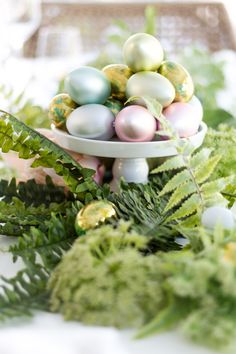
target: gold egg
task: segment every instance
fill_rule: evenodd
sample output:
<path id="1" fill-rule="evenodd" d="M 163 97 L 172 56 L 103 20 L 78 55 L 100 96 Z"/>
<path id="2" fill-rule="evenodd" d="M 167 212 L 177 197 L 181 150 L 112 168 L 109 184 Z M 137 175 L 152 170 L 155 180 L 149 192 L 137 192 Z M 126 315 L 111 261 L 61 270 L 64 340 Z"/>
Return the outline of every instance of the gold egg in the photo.
<path id="1" fill-rule="evenodd" d="M 66 129 L 65 126 L 66 120 L 67 118 L 74 109 L 79 106 L 71 99 L 71 98 L 68 94 L 62 93 L 63 94 L 59 94 L 52 98 L 52 99 L 49 106 L 49 117 L 53 122 L 57 128 L 62 129 Z"/>
<path id="2" fill-rule="evenodd" d="M 94 201 L 88 204 L 80 210 L 76 217 L 75 224 L 75 228 L 77 233 L 79 234 L 81 233 L 81 229 L 85 230 L 92 229 L 96 227 L 100 224 L 105 222 L 106 220 L 116 216 L 116 212 L 114 204 L 108 201 L 104 200 L 97 200 L 99 201 Z"/>
<path id="3" fill-rule="evenodd" d="M 158 71 L 161 75 L 165 77 L 171 82 L 175 89 L 175 97 L 174 101 L 181 102 L 187 102 L 190 100 L 194 93 L 194 86 L 193 81 L 190 75 L 186 69 L 181 65 L 173 61 L 171 61 L 167 60 L 167 61 L 162 62 L 161 66 L 160 66 Z"/>
<path id="4" fill-rule="evenodd" d="M 127 65 L 121 64 L 112 64 L 104 67 L 102 70 L 110 82 L 111 84 L 111 94 L 113 98 L 120 100 L 125 100 L 126 98 L 125 93 L 127 81 L 131 76 L 133 74 L 132 72 Z"/>

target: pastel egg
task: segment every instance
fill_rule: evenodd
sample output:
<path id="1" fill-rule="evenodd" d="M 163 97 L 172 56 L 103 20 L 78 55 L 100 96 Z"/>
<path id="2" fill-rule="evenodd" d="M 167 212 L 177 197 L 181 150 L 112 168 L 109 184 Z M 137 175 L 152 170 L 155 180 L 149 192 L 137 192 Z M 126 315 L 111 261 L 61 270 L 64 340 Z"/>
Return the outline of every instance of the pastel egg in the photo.
<path id="1" fill-rule="evenodd" d="M 193 95 L 191 99 L 188 102 L 188 104 L 192 105 L 196 111 L 199 117 L 200 121 L 202 121 L 204 112 L 203 111 L 203 107 L 199 99 L 194 95 Z"/>
<path id="2" fill-rule="evenodd" d="M 187 103 L 175 102 L 170 105 L 170 106 L 163 110 L 163 116 L 167 119 L 178 134 L 180 138 L 184 138 L 189 137 L 197 133 L 200 123 L 200 118 L 197 111 L 194 108 L 194 107 Z M 158 121 L 158 130 L 162 130 L 161 124 Z"/>
<path id="3" fill-rule="evenodd" d="M 193 96 L 194 90 L 194 86 L 193 81 L 190 75 L 186 69 L 181 65 L 173 61 L 165 60 L 161 65 L 158 70 L 160 74 L 167 78 L 173 85 L 175 89 L 175 101 L 184 102 L 188 102 L 191 98 Z"/>
<path id="4" fill-rule="evenodd" d="M 130 68 L 133 72 L 146 71 L 154 71 L 158 69 L 164 57 L 164 53 L 161 45 L 158 39 L 151 35 L 146 33 L 137 33 L 128 38 L 124 45 L 123 50 L 124 61 Z"/>
<path id="5" fill-rule="evenodd" d="M 140 106 L 134 105 L 126 107 L 119 112 L 116 118 L 115 123 L 115 129 L 116 133 L 120 140 L 124 141 L 133 142 L 138 142 L 151 141 L 155 135 L 156 125 L 156 120 L 150 113 L 146 108 Z"/>
<path id="6" fill-rule="evenodd" d="M 128 66 L 123 64 L 110 64 L 112 65 L 108 65 L 102 69 L 102 70 L 110 82 L 111 84 L 111 94 L 113 98 L 120 100 L 125 100 L 126 98 L 125 92 L 126 88 L 127 81 L 133 73 L 132 72 Z"/>
<path id="7" fill-rule="evenodd" d="M 163 76 L 157 73 L 148 71 L 146 72 L 142 71 L 131 76 L 127 83 L 126 94 L 127 98 L 134 96 L 149 96 L 159 101 L 163 107 L 167 107 L 171 104 L 175 97 L 175 91 L 174 87 L 170 82 L 170 81 Z M 142 102 L 137 102 L 140 104 Z"/>
<path id="8" fill-rule="evenodd" d="M 55 125 L 56 127 L 61 129 L 65 129 L 65 127 L 66 119 L 75 108 L 79 106 L 74 102 L 68 94 L 63 93 L 55 96 L 51 101 L 49 107 L 49 114 L 48 112 L 49 117 Z"/>
<path id="9" fill-rule="evenodd" d="M 233 215 L 232 211 L 222 206 L 214 206 L 207 208 L 203 213 L 201 219 L 202 225 L 206 227 L 206 228 L 213 229 L 219 224 L 225 229 L 233 229 L 235 225 L 234 215 Z"/>
<path id="10" fill-rule="evenodd" d="M 97 69 L 87 66 L 83 66 L 73 71 L 66 77 L 65 82 L 65 88 L 66 92 L 70 95 L 72 99 L 80 105 L 93 104 L 91 103 L 102 104 L 107 100 L 111 93 L 111 85 L 104 73 Z"/>
<path id="11" fill-rule="evenodd" d="M 104 105 L 110 109 L 115 116 L 120 112 L 123 107 L 123 105 L 120 101 L 116 100 L 113 98 L 109 98 L 105 103 Z"/>
<path id="12" fill-rule="evenodd" d="M 89 105 L 84 105 L 74 110 L 67 119 L 66 123 L 67 129 L 71 135 L 83 138 L 99 140 L 109 140 L 114 134 L 114 130 L 113 123 L 115 118 L 113 114 L 110 109 L 102 105 L 96 104 L 87 104 Z"/>

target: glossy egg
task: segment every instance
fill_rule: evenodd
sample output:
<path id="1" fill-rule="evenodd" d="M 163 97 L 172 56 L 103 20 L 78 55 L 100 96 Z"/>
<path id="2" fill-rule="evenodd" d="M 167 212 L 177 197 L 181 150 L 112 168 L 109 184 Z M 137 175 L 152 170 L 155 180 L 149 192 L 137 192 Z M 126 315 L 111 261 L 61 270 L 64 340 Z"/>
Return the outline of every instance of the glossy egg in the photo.
<path id="1" fill-rule="evenodd" d="M 160 65 L 163 60 L 164 54 L 162 47 L 159 41 L 153 36 L 149 34 L 143 33 L 137 33 L 128 38 L 124 45 L 123 50 L 123 56 L 125 62 L 133 72 L 146 71 L 154 71 L 158 69 Z"/>
<path id="2" fill-rule="evenodd" d="M 73 71 L 66 77 L 65 82 L 65 88 L 66 92 L 70 95 L 73 100 L 80 105 L 93 104 L 91 103 L 102 104 L 107 100 L 111 93 L 111 85 L 104 73 L 97 69 L 87 66 L 83 66 Z"/>
<path id="3" fill-rule="evenodd" d="M 123 104 L 119 101 L 113 98 L 109 98 L 105 103 L 104 105 L 110 109 L 115 116 L 120 112 L 123 107 Z"/>
<path id="4" fill-rule="evenodd" d="M 155 135 L 156 127 L 156 120 L 150 113 L 146 108 L 140 106 L 134 105 L 126 107 L 118 113 L 115 122 L 115 129 L 116 133 L 120 140 L 124 141 L 133 142 L 138 142 L 151 141 Z"/>
<path id="5" fill-rule="evenodd" d="M 110 82 L 111 84 L 111 94 L 113 98 L 120 100 L 125 100 L 126 98 L 125 92 L 126 88 L 127 81 L 133 73 L 132 72 L 128 67 L 127 65 L 121 64 L 110 64 L 112 65 L 108 65 L 102 69 L 102 70 Z"/>
<path id="6" fill-rule="evenodd" d="M 58 129 L 65 129 L 66 127 L 65 123 L 67 118 L 73 110 L 77 107 L 78 107 L 77 103 L 74 102 L 68 94 L 63 93 L 55 96 L 51 101 L 49 107 L 49 114 L 48 112 L 49 117 Z"/>
<path id="7" fill-rule="evenodd" d="M 202 225 L 206 227 L 206 228 L 213 229 L 219 224 L 225 229 L 232 229 L 235 225 L 234 215 L 233 215 L 232 211 L 222 206 L 214 206 L 207 208 L 203 213 L 201 219 Z"/>
<path id="8" fill-rule="evenodd" d="M 163 110 L 163 116 L 170 122 L 171 126 L 175 129 L 178 134 L 180 138 L 184 138 L 189 137 L 197 133 L 201 121 L 198 112 L 194 108 L 194 107 L 187 103 L 175 102 L 170 105 L 170 106 Z M 160 125 L 159 121 L 157 126 L 158 130 L 162 130 L 161 123 Z"/>
<path id="9" fill-rule="evenodd" d="M 126 94 L 127 98 L 134 96 L 149 96 L 156 99 L 160 102 L 163 107 L 166 107 L 171 104 L 175 97 L 175 91 L 174 87 L 170 82 L 170 81 L 163 76 L 157 73 L 151 72 L 147 72 L 143 71 L 135 74 L 131 76 L 127 83 Z M 137 102 L 140 103 L 142 102 Z"/>
<path id="10" fill-rule="evenodd" d="M 161 65 L 158 70 L 160 74 L 167 78 L 173 85 L 175 89 L 175 101 L 183 102 L 187 102 L 190 100 L 193 95 L 194 91 L 194 85 L 191 77 L 187 70 L 181 65 L 173 61 L 165 60 Z"/>
<path id="11" fill-rule="evenodd" d="M 67 129 L 71 135 L 83 138 L 99 140 L 109 140 L 114 134 L 114 130 L 113 123 L 115 118 L 113 114 L 110 109 L 102 105 L 96 104 L 90 104 L 79 107 L 72 112 L 67 119 L 66 123 Z"/>
<path id="12" fill-rule="evenodd" d="M 188 102 L 188 104 L 192 105 L 196 111 L 198 115 L 200 120 L 204 119 L 203 118 L 203 113 L 204 115 L 203 108 L 203 107 L 199 99 L 194 95 L 193 95 L 191 99 Z"/>

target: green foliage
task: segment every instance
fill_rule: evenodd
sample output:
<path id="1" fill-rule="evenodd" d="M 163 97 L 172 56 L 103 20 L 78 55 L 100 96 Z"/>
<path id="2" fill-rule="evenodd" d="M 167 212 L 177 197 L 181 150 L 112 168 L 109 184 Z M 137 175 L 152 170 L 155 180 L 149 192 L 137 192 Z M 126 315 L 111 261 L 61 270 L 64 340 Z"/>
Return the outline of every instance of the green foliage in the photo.
<path id="1" fill-rule="evenodd" d="M 34 105 L 31 99 L 25 99 L 25 91 L 21 91 L 16 97 L 13 88 L 10 88 L 5 85 L 0 85 L 0 95 L 1 99 L 7 103 L 7 110 L 11 113 L 15 115 L 15 116 L 26 124 L 33 128 L 50 128 L 50 121 L 48 117 L 48 111 L 37 105 Z"/>
<path id="2" fill-rule="evenodd" d="M 178 249 L 178 246 L 175 241 L 175 237 L 180 236 L 173 223 L 167 223 L 166 220 L 167 215 L 163 212 L 165 208 L 167 201 L 165 197 L 159 197 L 158 195 L 164 184 L 168 179 L 168 175 L 163 174 L 161 178 L 157 177 L 152 178 L 147 185 L 139 184 L 129 184 L 121 181 L 119 193 L 114 193 L 109 196 L 109 200 L 113 202 L 116 207 L 118 217 L 127 220 L 133 219 L 132 229 L 136 230 L 138 233 L 146 235 L 148 244 L 147 248 L 149 252 L 153 253 L 157 250 L 165 250 Z"/>
<path id="3" fill-rule="evenodd" d="M 164 212 L 168 212 L 172 209 L 172 215 L 168 216 L 168 220 L 178 220 L 189 216 L 196 212 L 197 214 L 202 212 L 205 207 L 216 204 L 226 204 L 225 200 L 220 192 L 226 188 L 234 179 L 233 175 L 224 179 L 222 178 L 209 182 L 207 181 L 214 171 L 221 157 L 220 155 L 210 156 L 212 150 L 205 148 L 194 154 L 185 155 L 185 150 L 178 149 L 181 154 L 169 159 L 150 173 L 154 174 L 172 170 L 180 169 L 166 184 L 160 192 L 159 196 L 163 196 L 169 194 L 168 202 L 165 207 Z"/>
<path id="4" fill-rule="evenodd" d="M 163 284 L 168 293 L 168 300 L 156 317 L 139 332 L 138 337 L 141 337 L 156 333 L 177 325 L 182 328 L 183 332 L 194 341 L 213 347 L 217 349 L 227 346 L 231 342 L 235 335 L 236 329 L 235 325 L 236 305 L 235 287 L 236 281 L 236 265 L 235 261 L 236 251 L 236 230 L 228 231 L 224 231 L 220 228 L 216 228 L 212 233 L 203 229 L 199 229 L 196 237 L 202 242 L 202 247 L 199 252 L 194 253 L 192 250 L 184 250 L 175 254 L 172 252 L 159 254 L 160 264 L 157 272 L 165 272 Z"/>
<path id="5" fill-rule="evenodd" d="M 31 316 L 33 310 L 48 310 L 48 293 L 46 289 L 46 286 L 49 275 L 47 271 L 43 267 L 39 265 L 32 265 L 26 269 L 19 271 L 15 277 L 8 279 L 1 277 L 3 283 L 0 287 L 0 321 L 5 321 L 11 318 L 16 317 L 27 317 Z"/>
<path id="6" fill-rule="evenodd" d="M 24 159 L 35 158 L 32 167 L 36 167 L 40 166 L 53 168 L 57 174 L 63 177 L 66 184 L 69 188 L 71 192 L 75 193 L 83 200 L 91 200 L 96 194 L 98 187 L 92 178 L 94 171 L 89 169 L 83 168 L 64 150 L 54 143 L 39 133 L 33 130 L 8 113 L 2 112 L 0 114 L 0 146 L 3 152 L 15 151 L 19 153 L 19 157 Z"/>
<path id="7" fill-rule="evenodd" d="M 22 201 L 26 206 L 32 205 L 36 207 L 42 204 L 48 206 L 52 203 L 62 203 L 68 200 L 73 200 L 73 196 L 70 192 L 65 193 L 64 187 L 55 186 L 49 176 L 46 176 L 46 184 L 38 184 L 33 180 L 27 180 L 26 182 L 22 182 L 16 183 L 15 177 L 11 181 L 3 180 L 0 181 L 0 196 L 1 200 L 7 203 L 11 202 L 13 197 L 15 197 Z"/>
<path id="8" fill-rule="evenodd" d="M 73 246 L 53 272 L 50 278 L 49 287 L 51 294 L 51 309 L 62 313 L 67 320 L 79 320 L 89 324 L 103 325 L 121 327 L 139 326 L 149 320 L 152 315 L 154 307 L 159 305 L 161 297 L 159 284 L 153 282 L 156 272 L 155 264 L 157 259 L 153 256 L 143 257 L 138 250 L 145 248 L 146 238 L 129 229 L 130 223 L 122 223 L 115 229 L 108 225 L 102 227 L 98 229 L 87 232 L 86 236 L 78 239 Z"/>

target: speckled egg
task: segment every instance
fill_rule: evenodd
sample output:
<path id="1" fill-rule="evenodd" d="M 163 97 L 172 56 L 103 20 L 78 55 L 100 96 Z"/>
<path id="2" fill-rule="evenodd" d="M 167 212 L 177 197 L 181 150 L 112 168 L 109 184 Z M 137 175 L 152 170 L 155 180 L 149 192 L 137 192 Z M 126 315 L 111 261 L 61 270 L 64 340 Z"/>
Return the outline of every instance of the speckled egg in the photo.
<path id="1" fill-rule="evenodd" d="M 65 88 L 66 92 L 70 95 L 73 100 L 80 105 L 93 104 L 91 103 L 102 104 L 107 100 L 111 93 L 111 85 L 105 74 L 101 71 L 92 67 L 83 66 L 73 71 L 66 77 L 65 82 Z"/>
<path id="2" fill-rule="evenodd" d="M 129 67 L 133 72 L 146 71 L 154 71 L 158 69 L 160 65 L 163 60 L 164 54 L 162 47 L 158 39 L 151 35 L 146 33 L 136 33 L 127 39 L 124 45 L 123 50 L 124 61 Z"/>
<path id="3" fill-rule="evenodd" d="M 104 67 L 102 70 L 110 82 L 111 84 L 111 94 L 113 98 L 120 100 L 125 100 L 126 98 L 125 92 L 126 88 L 127 81 L 133 73 L 132 72 L 127 65 L 121 64 L 112 64 Z"/>
<path id="4" fill-rule="evenodd" d="M 190 75 L 186 69 L 181 65 L 173 61 L 172 61 L 167 60 L 163 62 L 159 68 L 159 73 L 165 77 L 171 82 L 175 89 L 175 101 L 184 102 L 188 102 L 191 98 L 193 96 L 194 90 L 194 86 L 193 81 Z"/>
<path id="5" fill-rule="evenodd" d="M 157 73 L 148 71 L 147 72 L 143 71 L 135 74 L 131 76 L 127 83 L 126 94 L 127 98 L 134 96 L 149 96 L 156 99 L 160 102 L 163 107 L 167 107 L 171 104 L 175 97 L 175 91 L 174 87 L 170 82 L 170 81 L 163 76 Z M 136 102 L 140 104 L 142 102 Z"/>
<path id="6" fill-rule="evenodd" d="M 66 129 L 66 119 L 75 108 L 79 106 L 74 102 L 68 94 L 63 93 L 55 96 L 51 101 L 49 107 L 49 114 L 48 112 L 49 117 L 58 129 Z"/>
<path id="7" fill-rule="evenodd" d="M 72 135 L 82 138 L 100 140 L 109 140 L 114 134 L 114 130 L 113 123 L 115 118 L 113 114 L 110 109 L 102 105 L 96 104 L 90 104 L 79 107 L 72 112 L 67 119 L 66 124 L 68 132 Z"/>
<path id="8" fill-rule="evenodd" d="M 179 102 L 173 102 L 170 106 L 163 110 L 163 116 L 170 122 L 171 126 L 175 129 L 178 134 L 180 138 L 186 138 L 191 136 L 197 133 L 201 120 L 199 116 L 198 111 L 194 109 L 194 107 L 187 103 Z M 157 126 L 158 130 L 162 130 L 161 124 L 158 121 Z"/>
<path id="9" fill-rule="evenodd" d="M 151 141 L 155 135 L 156 127 L 156 120 L 146 108 L 136 105 L 132 105 L 127 107 L 126 107 L 119 112 L 116 118 L 115 123 L 115 129 L 116 133 L 120 140 L 124 141 L 133 142 L 140 142 Z"/>
<path id="10" fill-rule="evenodd" d="M 109 98 L 105 103 L 104 105 L 110 109 L 114 115 L 115 116 L 120 112 L 123 107 L 123 104 L 119 101 L 112 98 Z"/>

